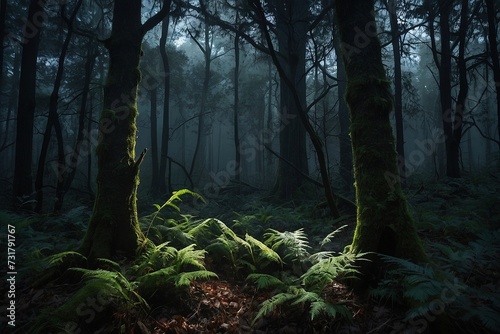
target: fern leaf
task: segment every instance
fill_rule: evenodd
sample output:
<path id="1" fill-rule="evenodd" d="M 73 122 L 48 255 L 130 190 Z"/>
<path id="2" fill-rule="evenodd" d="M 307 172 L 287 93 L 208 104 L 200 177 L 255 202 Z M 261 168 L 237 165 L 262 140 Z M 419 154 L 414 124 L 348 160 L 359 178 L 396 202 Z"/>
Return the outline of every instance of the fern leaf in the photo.
<path id="1" fill-rule="evenodd" d="M 207 279 L 212 278 L 218 278 L 217 274 L 213 272 L 206 270 L 199 270 L 197 271 L 184 272 L 179 274 L 178 274 L 175 280 L 175 286 L 177 287 L 186 286 L 190 285 L 191 282 L 195 280 Z"/>
<path id="2" fill-rule="evenodd" d="M 335 235 L 342 231 L 344 228 L 348 226 L 349 225 L 343 225 L 327 235 L 321 242 L 320 245 L 322 247 L 326 244 L 330 242 L 332 242 L 331 241 Z"/>
<path id="3" fill-rule="evenodd" d="M 282 281 L 274 276 L 266 274 L 260 274 L 254 273 L 256 274 L 251 274 L 247 276 L 248 281 L 249 280 L 253 280 L 257 285 L 258 290 L 259 289 L 282 288 L 286 286 L 286 284 Z"/>
<path id="4" fill-rule="evenodd" d="M 282 263 L 281 257 L 274 250 L 270 248 L 262 242 L 256 239 L 248 234 L 245 235 L 245 240 L 251 245 L 258 247 L 261 251 L 262 256 L 274 262 L 278 263 Z"/>
<path id="5" fill-rule="evenodd" d="M 317 301 L 322 300 L 322 299 L 317 293 L 309 291 L 307 291 L 301 288 L 302 289 L 299 289 L 297 298 L 291 303 L 291 305 L 295 305 L 307 303 L 311 303 Z"/>
<path id="6" fill-rule="evenodd" d="M 260 318 L 268 315 L 276 310 L 278 306 L 279 306 L 296 298 L 295 294 L 287 292 L 283 292 L 285 293 L 280 293 L 275 295 L 261 304 L 261 306 L 252 323 L 252 326 Z"/>

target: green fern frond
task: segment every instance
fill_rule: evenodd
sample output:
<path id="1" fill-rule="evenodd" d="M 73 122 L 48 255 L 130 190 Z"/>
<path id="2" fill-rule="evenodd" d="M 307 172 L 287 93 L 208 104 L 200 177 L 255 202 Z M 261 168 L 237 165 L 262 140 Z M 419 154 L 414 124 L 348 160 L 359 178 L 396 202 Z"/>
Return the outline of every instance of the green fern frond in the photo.
<path id="1" fill-rule="evenodd" d="M 67 252 L 62 252 L 48 257 L 47 259 L 47 263 L 51 266 L 57 265 L 62 263 L 66 261 L 69 261 L 69 263 L 82 262 L 86 262 L 87 258 L 81 254 L 77 252 L 73 251 L 65 251 Z"/>
<path id="2" fill-rule="evenodd" d="M 340 232 L 346 227 L 349 225 L 343 225 L 327 235 L 321 242 L 320 245 L 322 247 L 326 244 L 332 241 L 333 237 Z"/>
<path id="3" fill-rule="evenodd" d="M 260 308 L 255 317 L 252 323 L 253 325 L 259 319 L 270 314 L 276 310 L 280 305 L 284 304 L 293 300 L 296 298 L 296 294 L 288 292 L 283 292 L 285 293 L 280 293 L 275 295 L 261 304 Z"/>
<path id="4" fill-rule="evenodd" d="M 111 270 L 119 272 L 121 269 L 121 268 L 120 264 L 116 262 L 109 259 L 103 258 L 97 258 L 95 261 L 96 266 L 103 269 Z"/>
<path id="5" fill-rule="evenodd" d="M 382 259 L 382 260 L 388 264 L 396 266 L 397 270 L 402 273 L 411 275 L 412 274 L 416 274 L 430 278 L 434 277 L 434 273 L 433 269 L 429 265 L 423 266 L 414 263 L 408 260 L 381 254 L 379 255 Z"/>
<path id="6" fill-rule="evenodd" d="M 257 287 L 259 290 L 264 289 L 273 289 L 278 288 L 280 289 L 286 287 L 286 284 L 282 281 L 276 277 L 271 275 L 254 273 L 247 276 L 247 280 L 252 280 L 256 283 Z"/>
<path id="7" fill-rule="evenodd" d="M 205 250 L 195 250 L 196 244 L 192 244 L 180 250 L 178 250 L 177 254 L 176 265 L 179 270 L 185 266 L 190 265 L 202 269 L 204 269 L 203 261 L 205 256 L 206 252 Z"/>
<path id="8" fill-rule="evenodd" d="M 476 319 L 480 322 L 481 326 L 493 332 L 499 332 L 500 326 L 500 310 L 495 310 L 487 306 L 479 306 L 472 311 Z"/>
<path id="9" fill-rule="evenodd" d="M 188 286 L 190 285 L 192 281 L 206 279 L 214 278 L 218 278 L 218 275 L 216 273 L 206 270 L 198 270 L 196 271 L 184 272 L 177 275 L 175 279 L 175 286 L 177 287 Z"/>
<path id="10" fill-rule="evenodd" d="M 281 247 L 283 252 L 286 255 L 282 258 L 286 260 L 288 259 L 292 261 L 297 261 L 301 262 L 305 259 L 310 256 L 309 251 L 312 248 L 309 244 L 308 238 L 303 228 L 301 228 L 293 232 L 286 231 L 282 232 L 272 229 L 268 229 L 264 236 L 266 238 L 265 243 L 271 245 L 271 248 L 276 251 Z"/>
<path id="11" fill-rule="evenodd" d="M 277 253 L 272 249 L 266 245 L 262 242 L 256 239 L 248 234 L 245 235 L 245 240 L 247 241 L 249 245 L 257 247 L 261 251 L 261 255 L 265 258 L 271 261 L 281 264 L 282 262 L 281 258 L 278 253 Z"/>
<path id="12" fill-rule="evenodd" d="M 166 207 L 170 207 L 180 213 L 180 208 L 173 202 L 177 201 L 182 202 L 181 196 L 188 194 L 204 202 L 206 201 L 202 196 L 194 192 L 187 189 L 181 189 L 173 192 L 170 198 L 162 205 L 154 204 L 154 205 L 157 210 L 151 216 L 151 221 L 145 233 L 146 239 L 149 234 L 151 227 L 156 219 L 159 213 Z"/>
<path id="13" fill-rule="evenodd" d="M 321 260 L 306 271 L 300 278 L 303 284 L 310 290 L 318 292 L 322 291 L 326 286 L 334 280 L 349 277 L 360 272 L 354 267 L 355 261 L 361 259 L 364 254 L 359 254 L 354 257 L 350 253 L 346 253 L 339 256 L 332 256 Z"/>
<path id="14" fill-rule="evenodd" d="M 291 305 L 295 305 L 307 303 L 311 303 L 313 302 L 322 300 L 322 298 L 316 293 L 311 291 L 307 291 L 303 288 L 299 288 L 297 291 L 297 296 L 293 302 L 292 301 Z"/>
<path id="15" fill-rule="evenodd" d="M 345 306 L 336 304 L 331 304 L 321 299 L 311 303 L 310 314 L 311 320 L 313 320 L 323 313 L 335 319 L 338 313 L 344 318 L 349 319 L 347 320 L 352 320 L 352 314 Z"/>

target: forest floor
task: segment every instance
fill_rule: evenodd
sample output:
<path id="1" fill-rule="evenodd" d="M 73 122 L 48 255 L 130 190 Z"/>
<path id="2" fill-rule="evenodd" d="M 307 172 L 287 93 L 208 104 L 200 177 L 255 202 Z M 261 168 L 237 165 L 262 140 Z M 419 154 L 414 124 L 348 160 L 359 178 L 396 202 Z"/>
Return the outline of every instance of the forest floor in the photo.
<path id="1" fill-rule="evenodd" d="M 322 300 L 347 310 L 348 316 L 340 312 L 335 318 L 322 314 L 311 320 L 309 303 L 283 304 L 258 319 L 254 320 L 263 302 L 276 295 L 277 290 L 259 289 L 246 278 L 246 272 L 235 273 L 231 265 L 209 254 L 205 260 L 206 268 L 216 273 L 219 278 L 191 282 L 184 298 L 157 300 L 146 313 L 137 311 L 137 307 L 116 308 L 110 313 L 101 312 L 101 305 L 92 306 L 97 314 L 92 329 L 80 330 L 78 326 L 61 324 L 60 333 L 312 333 L 421 333 L 427 330 L 431 333 L 473 333 L 497 333 L 500 326 L 500 195 L 500 181 L 494 177 L 458 180 L 444 180 L 437 183 L 419 182 L 410 185 L 406 192 L 419 234 L 434 264 L 429 267 L 420 267 L 405 263 L 397 263 L 396 269 L 368 294 L 355 294 L 343 280 L 334 280 L 321 291 Z M 319 191 L 287 203 L 277 203 L 264 193 L 227 188 L 220 196 L 201 208 L 184 203 L 181 207 L 184 219 L 215 217 L 242 234 L 247 233 L 261 237 L 268 228 L 283 231 L 304 230 L 311 253 L 321 250 L 341 252 L 351 241 L 355 225 L 354 208 L 348 204 L 341 206 L 344 217 L 333 222 L 317 199 L 322 197 Z M 17 326 L 13 333 L 36 332 L 33 326 L 42 313 L 56 310 L 81 287 L 80 283 L 57 279 L 34 288 L 38 273 L 43 270 L 43 259 L 52 254 L 76 249 L 84 234 L 90 211 L 89 207 L 77 206 L 71 210 L 58 216 L 37 216 L 0 211 L 0 225 L 9 223 L 16 225 L 18 262 L 24 265 L 17 278 Z M 326 249 L 318 246 L 325 235 L 346 224 Z M 140 200 L 142 211 L 150 213 L 154 210 L 148 200 Z M 132 265 L 123 259 L 114 259 L 125 267 Z M 413 302 L 419 307 L 408 308 L 404 300 Z M 147 222 L 151 215 L 145 214 L 143 224 Z M 8 333 L 2 323 L 0 332 Z M 73 312 L 82 313 L 87 309 L 81 308 Z M 446 326 L 447 330 L 437 330 L 438 326 Z M 450 297 L 445 291 L 453 291 Z"/>

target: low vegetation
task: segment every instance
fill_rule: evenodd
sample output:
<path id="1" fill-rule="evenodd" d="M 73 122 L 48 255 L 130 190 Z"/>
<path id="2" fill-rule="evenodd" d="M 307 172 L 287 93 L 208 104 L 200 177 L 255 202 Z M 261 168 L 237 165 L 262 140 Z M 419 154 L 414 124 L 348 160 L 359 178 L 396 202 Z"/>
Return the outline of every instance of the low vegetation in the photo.
<path id="1" fill-rule="evenodd" d="M 368 294 L 353 293 L 349 283 L 357 278 L 359 261 L 368 261 L 365 254 L 353 254 L 344 250 L 352 238 L 353 216 L 345 216 L 336 222 L 313 214 L 315 207 L 304 204 L 299 207 L 265 204 L 262 194 L 251 195 L 238 213 L 225 211 L 223 204 L 209 203 L 203 210 L 213 218 L 191 216 L 187 199 L 200 196 L 188 190 L 179 191 L 140 220 L 145 236 L 134 262 L 125 258 L 99 259 L 91 268 L 84 256 L 74 251 L 83 235 L 89 215 L 88 208 L 79 207 L 59 216 L 23 215 L 3 211 L 0 215 L 1 225 L 14 224 L 21 242 L 16 248 L 24 264 L 19 277 L 23 292 L 18 301 L 19 324 L 17 332 L 40 333 L 253 333 L 309 332 L 384 333 L 436 332 L 436 328 L 444 326 L 453 333 L 495 333 L 500 327 L 500 297 L 498 284 L 500 276 L 500 238 L 498 197 L 487 197 L 500 189 L 500 184 L 453 180 L 430 187 L 422 183 L 410 186 L 408 193 L 418 228 L 432 262 L 426 267 L 399 258 L 380 256 L 388 269 L 377 285 L 370 288 Z"/>

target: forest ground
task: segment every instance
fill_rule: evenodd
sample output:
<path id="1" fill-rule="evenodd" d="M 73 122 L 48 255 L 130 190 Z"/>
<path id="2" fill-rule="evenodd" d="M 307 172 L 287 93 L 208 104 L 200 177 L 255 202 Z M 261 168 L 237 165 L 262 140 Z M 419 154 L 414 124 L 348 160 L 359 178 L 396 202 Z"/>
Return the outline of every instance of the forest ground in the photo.
<path id="1" fill-rule="evenodd" d="M 253 322 L 261 304 L 277 291 L 258 289 L 246 279 L 247 272 L 235 273 L 229 265 L 208 254 L 205 260 L 206 268 L 218 274 L 218 279 L 196 281 L 189 286 L 187 298 L 157 302 L 147 314 L 140 314 L 132 309 L 116 309 L 105 319 L 99 321 L 94 332 L 111 333 L 351 333 L 418 333 L 433 326 L 443 314 L 451 323 L 450 328 L 459 328 L 465 333 L 496 333 L 500 319 L 500 181 L 494 174 L 457 180 L 446 179 L 437 182 L 413 181 L 406 190 L 412 213 L 427 252 L 434 263 L 433 268 L 442 268 L 458 288 L 458 294 L 443 303 L 443 286 L 437 276 L 438 272 L 401 263 L 371 294 L 356 294 L 341 280 L 333 280 L 321 294 L 328 302 L 345 307 L 350 312 L 350 317 L 339 315 L 335 317 L 320 316 L 310 320 L 308 303 L 295 307 L 282 305 L 269 314 Z M 320 250 L 319 243 L 326 235 L 342 225 L 347 225 L 324 250 L 340 252 L 350 244 L 355 224 L 354 210 L 349 204 L 340 206 L 344 215 L 341 220 L 333 221 L 318 200 L 321 196 L 321 190 L 309 189 L 295 200 L 285 203 L 277 203 L 267 193 L 246 188 L 228 187 L 222 191 L 218 198 L 210 199 L 204 207 L 194 207 L 186 200 L 181 206 L 181 211 L 187 219 L 215 217 L 242 234 L 247 233 L 261 237 L 267 228 L 292 231 L 303 228 L 312 252 Z M 43 269 L 43 259 L 49 255 L 75 249 L 83 238 L 91 209 L 76 202 L 74 208 L 60 215 L 32 215 L 0 211 L 0 224 L 16 224 L 18 262 L 24 265 L 18 277 L 17 320 L 16 333 L 26 332 L 43 310 L 55 310 L 67 300 L 81 285 L 76 282 L 52 281 L 36 288 L 32 286 L 37 276 L 33 274 Z M 152 198 L 139 198 L 143 229 L 154 211 Z M 411 300 L 420 306 L 410 311 L 403 300 Z M 432 310 L 432 302 L 443 309 Z M 124 260 L 116 260 L 124 266 L 130 265 Z"/>

